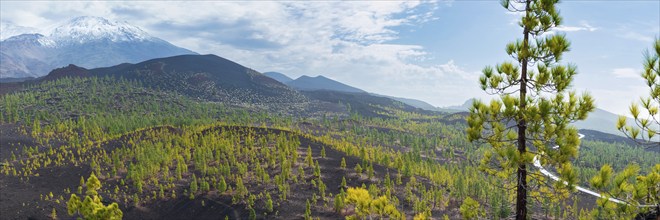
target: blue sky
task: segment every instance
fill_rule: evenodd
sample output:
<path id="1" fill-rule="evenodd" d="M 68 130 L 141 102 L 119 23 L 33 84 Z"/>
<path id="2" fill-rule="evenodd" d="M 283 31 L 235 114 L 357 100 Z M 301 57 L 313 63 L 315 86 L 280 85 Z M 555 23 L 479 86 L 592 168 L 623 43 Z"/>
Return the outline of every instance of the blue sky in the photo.
<path id="1" fill-rule="evenodd" d="M 200 53 L 214 53 L 260 71 L 278 71 L 295 78 L 302 75 L 323 75 L 374 93 L 420 99 L 437 106 L 459 105 L 471 97 L 488 98 L 478 87 L 477 80 L 483 67 L 508 60 L 503 49 L 507 43 L 521 37 L 522 31 L 515 21 L 519 15 L 509 13 L 499 5 L 499 1 L 446 1 L 432 2 L 394 1 L 311 2 L 231 1 L 157 2 L 153 1 L 125 2 L 112 1 L 106 2 L 33 2 L 1 1 L 0 6 L 0 19 L 2 23 L 35 28 L 47 35 L 48 30 L 74 17 L 85 15 L 99 16 L 136 25 L 154 36 Z M 558 5 L 565 23 L 557 32 L 563 32 L 572 43 L 571 50 L 562 61 L 577 64 L 579 72 L 574 82 L 574 90 L 588 91 L 596 98 L 598 107 L 617 113 L 625 113 L 629 104 L 649 92 L 639 76 L 642 66 L 642 52 L 651 46 L 654 38 L 660 35 L 660 1 L 565 1 Z"/>

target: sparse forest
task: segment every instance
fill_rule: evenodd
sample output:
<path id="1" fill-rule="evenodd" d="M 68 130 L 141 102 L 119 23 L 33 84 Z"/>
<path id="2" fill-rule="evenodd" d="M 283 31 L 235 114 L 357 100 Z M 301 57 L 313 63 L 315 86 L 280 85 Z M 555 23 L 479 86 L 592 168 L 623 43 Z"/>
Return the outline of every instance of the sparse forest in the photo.
<path id="1" fill-rule="evenodd" d="M 452 113 L 422 110 L 388 98 L 326 91 L 306 92 L 294 91 L 250 69 L 245 74 L 251 79 L 263 80 L 272 91 L 247 83 L 245 88 L 233 88 L 231 95 L 226 95 L 211 82 L 191 83 L 189 78 L 209 76 L 189 71 L 181 76 L 169 71 L 166 79 L 148 69 L 137 73 L 149 76 L 103 74 L 40 79 L 12 85 L 13 91 L 0 93 L 0 194 L 2 219 L 48 218 L 55 219 L 465 219 L 629 219 L 658 215 L 660 198 L 660 159 L 658 111 L 660 100 L 660 40 L 656 40 L 651 51 L 646 53 L 643 76 L 650 90 L 649 96 L 629 108 L 637 127 L 627 126 L 625 116 L 615 126 L 631 139 L 619 142 L 604 141 L 614 135 L 598 134 L 580 139 L 578 130 L 570 123 L 585 119 L 596 106 L 590 94 L 578 94 L 570 89 L 578 67 L 560 62 L 571 46 L 565 35 L 545 34 L 563 23 L 555 0 L 503 1 L 505 9 L 521 13 L 522 38 L 506 45 L 506 52 L 513 60 L 484 68 L 480 82 L 483 90 L 499 96 L 491 102 L 475 101 L 469 112 Z M 532 165 L 536 161 L 561 179 L 555 182 Z M 578 185 L 603 193 L 604 199 L 576 191 Z M 258 103 L 258 98 L 272 95 L 267 103 Z M 286 94 L 271 94 L 282 89 Z M 169 88 L 177 85 L 189 86 L 184 88 Z"/>
<path id="2" fill-rule="evenodd" d="M 204 216 L 219 212 L 231 219 L 240 216 L 255 218 L 363 218 L 370 217 L 403 218 L 494 218 L 504 219 L 512 216 L 515 198 L 502 179 L 480 171 L 479 162 L 489 146 L 467 142 L 465 116 L 461 114 L 421 114 L 392 109 L 381 113 L 388 117 L 363 117 L 358 112 L 338 117 L 303 118 L 285 117 L 247 110 L 215 103 L 195 102 L 184 96 L 146 88 L 138 82 L 106 77 L 102 78 L 65 78 L 41 84 L 26 86 L 22 91 L 2 96 L 3 142 L 2 175 L 13 180 L 17 185 L 30 184 L 52 176 L 64 169 L 71 170 L 64 184 L 54 184 L 39 192 L 37 201 L 25 201 L 25 206 L 34 206 L 63 217 L 69 212 L 68 204 L 78 204 L 72 195 L 82 202 L 89 184 L 88 176 L 93 175 L 102 182 L 97 191 L 102 200 L 116 203 L 126 219 L 160 216 L 142 210 L 147 208 L 191 206 L 199 210 L 209 209 Z M 581 184 L 587 183 L 603 164 L 627 164 L 633 157 L 642 166 L 641 173 L 647 173 L 658 157 L 641 148 L 622 144 L 612 144 L 594 141 L 583 141 L 580 156 L 574 163 Z M 592 206 L 587 201 L 593 198 L 571 194 L 569 200 L 535 200 L 531 215 L 547 218 L 588 218 Z"/>

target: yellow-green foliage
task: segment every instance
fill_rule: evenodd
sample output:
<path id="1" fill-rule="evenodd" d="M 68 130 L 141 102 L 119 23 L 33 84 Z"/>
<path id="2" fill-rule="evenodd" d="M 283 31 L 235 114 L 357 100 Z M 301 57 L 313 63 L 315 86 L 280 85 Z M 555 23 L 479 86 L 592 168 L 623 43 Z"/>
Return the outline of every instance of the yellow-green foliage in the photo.
<path id="1" fill-rule="evenodd" d="M 562 24 L 562 19 L 557 8 L 558 0 L 530 0 L 526 1 L 502 0 L 502 4 L 507 10 L 522 13 L 519 24 L 522 29 L 522 38 L 506 44 L 506 54 L 513 58 L 513 61 L 506 61 L 495 66 L 486 66 L 479 81 L 482 90 L 491 95 L 498 95 L 495 99 L 485 102 L 476 99 L 470 108 L 467 120 L 468 127 L 466 131 L 469 140 L 488 143 L 491 147 L 484 154 L 480 168 L 487 173 L 508 181 L 514 176 L 516 187 L 516 219 L 524 219 L 528 217 L 527 213 L 529 197 L 540 198 L 553 196 L 562 199 L 567 198 L 578 179 L 571 163 L 578 154 L 579 140 L 577 130 L 571 123 L 580 120 L 585 120 L 589 112 L 595 109 L 594 100 L 588 93 L 578 94 L 571 90 L 573 78 L 578 72 L 576 65 L 560 63 L 563 53 L 569 51 L 570 43 L 564 35 L 558 34 L 551 35 L 545 34 Z M 539 156 L 539 162 L 545 166 L 553 166 L 561 180 L 552 187 L 548 187 L 547 181 L 539 171 L 531 169 L 534 156 Z M 551 148 L 556 145 L 560 147 L 556 150 Z"/>
<path id="2" fill-rule="evenodd" d="M 615 204 L 606 198 L 597 200 L 598 207 L 591 212 L 593 218 L 633 218 L 637 213 L 648 212 L 651 207 L 658 207 L 660 203 L 660 163 L 656 162 L 647 175 L 640 174 L 640 168 L 637 164 L 629 165 L 612 179 L 613 173 L 612 168 L 608 165 L 603 166 L 598 174 L 594 176 L 591 182 L 592 186 L 602 191 L 608 190 L 611 196 L 622 200 L 627 204 Z M 627 125 L 625 116 L 620 116 L 616 126 L 623 133 L 639 143 L 650 148 L 660 149 L 660 142 L 655 137 L 660 134 L 660 123 L 658 119 L 660 115 L 660 37 L 654 43 L 652 50 L 645 52 L 644 68 L 642 75 L 649 89 L 649 97 L 641 98 L 641 108 L 645 109 L 640 111 L 640 106 L 635 103 L 631 104 L 629 110 L 634 120 L 636 126 Z"/>
<path id="3" fill-rule="evenodd" d="M 180 96 L 139 88 L 137 82 L 123 81 L 114 82 L 110 79 L 65 79 L 28 88 L 23 92 L 0 97 L 0 112 L 6 123 L 23 122 L 22 133 L 38 138 L 40 146 L 26 146 L 12 152 L 11 160 L 2 162 L 0 173 L 24 177 L 36 176 L 41 168 L 71 165 L 90 166 L 99 177 L 119 178 L 112 194 L 104 194 L 129 206 L 131 201 L 143 204 L 157 199 L 174 198 L 178 195 L 190 196 L 195 194 L 183 193 L 184 188 L 199 195 L 216 190 L 223 196 L 234 196 L 237 202 L 255 204 L 251 187 L 255 184 L 275 184 L 271 192 L 274 208 L 286 199 L 294 184 L 310 184 L 311 175 L 327 177 L 318 164 L 323 162 L 323 149 L 328 147 L 346 154 L 342 160 L 333 162 L 352 174 L 354 167 L 366 176 L 383 175 L 373 169 L 379 164 L 393 174 L 392 179 L 369 187 L 373 204 L 394 204 L 396 208 L 404 198 L 397 197 L 397 187 L 402 187 L 410 176 L 421 180 L 406 184 L 405 199 L 419 216 L 428 216 L 429 210 L 444 210 L 451 201 L 462 201 L 466 196 L 493 207 L 509 207 L 511 191 L 503 190 L 512 186 L 506 183 L 498 184 L 493 177 L 482 174 L 470 161 L 475 161 L 483 155 L 484 147 L 467 142 L 463 123 L 452 123 L 465 119 L 460 115 L 429 115 L 388 110 L 389 119 L 356 117 L 351 121 L 338 119 L 324 120 L 320 130 L 301 130 L 296 122 L 319 124 L 313 119 L 299 119 L 231 109 L 216 103 L 197 103 Z M 78 83 L 84 88 L 96 88 L 95 96 L 86 94 L 78 100 L 67 92 L 71 83 Z M 300 146 L 299 138 L 304 138 L 323 145 L 315 159 L 309 146 Z M 336 188 L 314 178 L 313 182 L 318 186 L 317 196 L 324 197 L 325 190 Z M 345 192 L 333 196 L 340 213 L 344 208 Z M 80 115 L 78 118 L 69 118 L 68 114 L 43 114 L 52 108 Z M 35 97 L 64 98 L 60 103 L 46 104 Z M 146 97 L 128 98 L 127 94 L 146 92 Z M 269 126 L 271 130 L 256 132 L 254 125 Z M 362 162 L 346 164 L 348 157 L 358 157 Z M 78 195 L 85 193 L 82 180 Z M 118 143 L 119 147 L 108 148 L 108 143 Z M 136 109 L 122 109 L 121 106 L 135 106 Z M 134 192 L 136 188 L 145 188 L 144 192 Z M 56 142 L 65 142 L 62 146 L 52 144 Z M 342 180 L 342 185 L 352 184 Z M 73 95 L 80 91 L 75 87 Z M 115 101 L 114 97 L 126 97 Z M 84 199 L 78 197 L 81 205 Z M 97 99 L 96 103 L 88 101 Z"/>
<path id="4" fill-rule="evenodd" d="M 634 121 L 637 126 L 631 126 L 626 123 L 627 117 L 623 116 L 620 116 L 616 127 L 626 135 L 634 139 L 642 139 L 648 146 L 656 148 L 660 148 L 660 141 L 654 140 L 655 135 L 660 135 L 660 123 L 658 119 L 660 115 L 660 37 L 655 42 L 651 51 L 645 51 L 644 69 L 641 75 L 649 89 L 649 96 L 645 98 L 641 98 L 641 106 L 636 103 L 632 103 L 629 109 Z"/>
<path id="5" fill-rule="evenodd" d="M 469 197 L 467 197 L 463 202 L 459 210 L 464 219 L 477 219 L 480 215 L 480 204 L 476 201 Z"/>
<path id="6" fill-rule="evenodd" d="M 601 168 L 600 172 L 591 179 L 591 186 L 604 193 L 605 197 L 597 200 L 597 207 L 591 211 L 591 217 L 599 219 L 630 219 L 635 217 L 638 213 L 642 212 L 646 213 L 653 206 L 658 204 L 660 197 L 660 164 L 656 164 L 650 172 L 646 175 L 639 174 L 640 167 L 634 164 L 628 166 L 622 171 L 616 174 L 609 165 L 605 165 Z M 609 198 L 615 198 L 620 199 L 624 202 L 623 204 L 610 201 Z"/>
<path id="7" fill-rule="evenodd" d="M 345 202 L 346 205 L 353 205 L 355 210 L 356 216 L 354 217 L 361 218 L 368 216 L 375 215 L 382 217 L 388 217 L 391 219 L 398 219 L 405 218 L 400 211 L 399 212 L 396 208 L 386 196 L 380 196 L 376 198 L 372 198 L 372 197 L 366 189 L 350 187 L 347 191 Z"/>
<path id="8" fill-rule="evenodd" d="M 86 195 L 82 203 L 76 194 L 72 194 L 67 204 L 68 214 L 72 216 L 78 214 L 85 219 L 112 220 L 122 219 L 123 213 L 119 208 L 117 203 L 113 203 L 107 206 L 103 205 L 100 197 L 97 192 L 101 187 L 101 183 L 94 174 L 91 174 L 87 181 L 87 188 Z"/>

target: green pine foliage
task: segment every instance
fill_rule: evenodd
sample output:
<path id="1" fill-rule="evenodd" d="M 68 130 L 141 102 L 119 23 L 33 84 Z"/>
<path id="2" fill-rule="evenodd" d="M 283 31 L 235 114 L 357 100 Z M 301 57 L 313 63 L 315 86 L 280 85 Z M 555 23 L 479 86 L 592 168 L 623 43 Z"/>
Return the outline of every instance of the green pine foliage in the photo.
<path id="1" fill-rule="evenodd" d="M 642 139 L 640 143 L 656 149 L 660 149 L 660 121 L 658 121 L 660 114 L 659 107 L 660 109 L 660 37 L 655 42 L 651 51 L 646 50 L 644 57 L 644 68 L 641 75 L 649 89 L 649 96 L 644 98 L 640 98 L 640 104 L 632 103 L 629 109 L 636 126 L 627 125 L 625 116 L 620 116 L 617 125 L 617 129 L 621 131 L 626 135 L 635 140 Z"/>
<path id="2" fill-rule="evenodd" d="M 119 208 L 117 203 L 112 203 L 106 206 L 101 202 L 102 198 L 99 196 L 97 191 L 101 189 L 101 183 L 94 174 L 91 174 L 87 181 L 86 187 L 87 187 L 86 195 L 82 201 L 76 194 L 71 194 L 69 201 L 67 203 L 67 208 L 69 216 L 79 215 L 86 219 L 122 219 L 124 213 Z"/>
<path id="3" fill-rule="evenodd" d="M 603 192 L 607 192 L 607 196 L 597 200 L 597 207 L 591 211 L 591 217 L 602 219 L 607 218 L 630 219 L 649 214 L 655 208 L 656 213 L 660 207 L 660 163 L 657 159 L 657 155 L 651 155 L 641 150 L 644 154 L 655 158 L 644 164 L 645 160 L 640 160 L 643 167 L 638 164 L 629 164 L 619 172 L 615 173 L 613 168 L 608 164 L 604 164 L 598 173 L 594 175 L 590 182 L 593 187 Z M 643 114 L 636 102 L 630 105 L 630 113 L 633 117 L 636 127 L 627 125 L 625 116 L 621 116 L 616 125 L 618 129 L 638 143 L 652 149 L 660 149 L 660 139 L 656 135 L 660 134 L 658 117 L 660 116 L 658 110 L 660 103 L 660 38 L 655 40 L 652 51 L 645 51 L 644 70 L 641 74 L 650 90 L 649 97 L 641 98 L 641 108 L 645 110 Z M 614 203 L 609 198 L 618 199 L 624 203 Z M 639 172 L 646 167 L 646 172 Z M 641 159 L 645 158 L 640 155 Z"/>
<path id="4" fill-rule="evenodd" d="M 587 114 L 595 109 L 593 98 L 586 93 L 579 95 L 570 90 L 573 78 L 577 73 L 577 67 L 571 64 L 563 65 L 559 63 L 564 53 L 569 51 L 570 44 L 563 34 L 544 34 L 563 23 L 556 6 L 558 0 L 506 0 L 501 2 L 507 10 L 524 14 L 519 22 L 523 38 L 506 45 L 506 53 L 515 61 L 485 67 L 480 81 L 482 89 L 490 94 L 498 95 L 500 97 L 485 103 L 476 99 L 469 111 L 467 134 L 470 141 L 482 141 L 493 147 L 485 152 L 480 168 L 487 173 L 510 181 L 516 188 L 516 219 L 527 219 L 528 202 L 533 197 L 541 197 L 554 196 L 555 200 L 567 198 L 573 187 L 577 182 L 577 176 L 570 161 L 577 156 L 580 142 L 576 128 L 569 124 L 575 121 L 586 119 Z M 558 181 L 548 189 L 544 176 L 531 168 L 533 160 L 538 155 L 541 165 L 555 167 L 563 181 Z M 558 150 L 552 149 L 556 144 L 560 146 Z M 537 191 L 530 191 L 536 188 L 542 188 Z"/>
<path id="5" fill-rule="evenodd" d="M 463 218 L 468 220 L 471 219 L 477 219 L 480 215 L 480 204 L 476 201 L 469 197 L 467 197 L 463 202 L 459 210 Z"/>
<path id="6" fill-rule="evenodd" d="M 33 84 L 16 93 L 0 96 L 0 114 L 5 124 L 17 125 L 20 132 L 36 140 L 40 146 L 18 146 L 0 167 L 0 174 L 27 179 L 42 174 L 45 167 L 88 166 L 110 189 L 96 191 L 123 206 L 140 206 L 175 199 L 179 196 L 205 201 L 205 207 L 213 207 L 206 201 L 216 196 L 233 199 L 237 205 L 258 219 L 283 215 L 286 204 L 301 203 L 297 189 L 308 189 L 310 205 L 308 218 L 312 217 L 311 211 L 325 213 L 334 207 L 335 218 L 354 217 L 357 200 L 347 200 L 349 186 L 363 185 L 371 199 L 362 216 L 395 219 L 411 216 L 422 218 L 440 218 L 432 213 L 452 213 L 455 218 L 461 202 L 469 198 L 480 204 L 481 217 L 504 218 L 511 215 L 512 191 L 506 190 L 514 180 L 485 174 L 474 163 L 493 147 L 468 142 L 461 114 L 425 114 L 382 108 L 386 118 L 363 117 L 354 112 L 351 120 L 334 115 L 325 119 L 301 118 L 266 113 L 217 103 L 203 102 L 186 97 L 141 86 L 139 82 L 109 78 L 66 79 L 49 82 L 45 85 Z M 631 158 L 639 158 L 640 175 L 647 176 L 656 156 L 622 144 L 600 147 L 601 143 L 586 141 L 574 168 L 579 175 L 578 179 L 588 183 L 591 177 L 608 160 L 624 163 Z M 548 218 L 562 219 L 566 211 L 572 216 L 590 217 L 592 209 L 579 212 L 560 202 L 546 201 L 538 215 L 547 213 Z M 330 185 L 338 170 L 337 165 L 346 176 L 339 185 Z M 83 178 L 77 195 L 85 193 L 86 182 Z M 55 205 L 57 192 L 53 191 L 55 196 L 46 196 Z M 304 130 L 305 125 L 319 130 Z M 321 153 L 315 158 L 311 150 Z M 349 162 L 354 169 L 346 169 Z M 299 218 L 305 213 L 294 213 Z M 334 153 L 324 155 L 328 149 Z M 125 106 L 135 106 L 135 111 Z M 613 166 L 616 171 L 624 168 Z"/>

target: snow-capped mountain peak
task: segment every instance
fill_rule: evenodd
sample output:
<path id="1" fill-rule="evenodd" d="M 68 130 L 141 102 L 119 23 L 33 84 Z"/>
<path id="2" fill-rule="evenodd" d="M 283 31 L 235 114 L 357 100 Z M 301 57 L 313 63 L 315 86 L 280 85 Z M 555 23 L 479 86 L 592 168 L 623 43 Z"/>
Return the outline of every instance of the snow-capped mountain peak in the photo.
<path id="1" fill-rule="evenodd" d="M 2 41 L 1 53 L 2 67 L 0 71 L 0 78 L 7 77 L 19 78 L 26 77 L 38 77 L 46 75 L 52 69 L 72 64 L 87 68 L 92 68 L 116 65 L 120 63 L 135 63 L 150 59 L 187 54 L 195 54 L 195 52 L 173 45 L 168 42 L 150 35 L 141 29 L 125 22 L 110 21 L 104 18 L 87 16 L 75 18 L 39 34 L 33 33 L 20 33 Z"/>
<path id="2" fill-rule="evenodd" d="M 23 34 L 30 34 L 39 33 L 39 32 L 36 28 L 21 26 L 15 25 L 12 23 L 4 22 L 0 22 L 0 41 L 7 39 L 11 37 Z"/>
<path id="3" fill-rule="evenodd" d="M 47 47 L 55 47 L 56 43 L 41 34 L 35 34 L 37 33 L 33 34 L 22 34 L 10 37 L 4 40 L 4 42 L 8 42 L 9 43 L 14 42 L 18 42 L 24 44 L 30 44 L 42 46 Z"/>
<path id="4" fill-rule="evenodd" d="M 154 38 L 138 27 L 129 24 L 125 22 L 120 22 L 110 21 L 104 18 L 89 16 L 83 16 L 81 17 L 77 17 L 56 28 L 51 32 L 49 37 L 54 41 L 62 44 L 73 43 L 80 44 L 95 41 L 109 41 L 113 42 L 136 41 L 144 41 L 151 40 Z"/>

